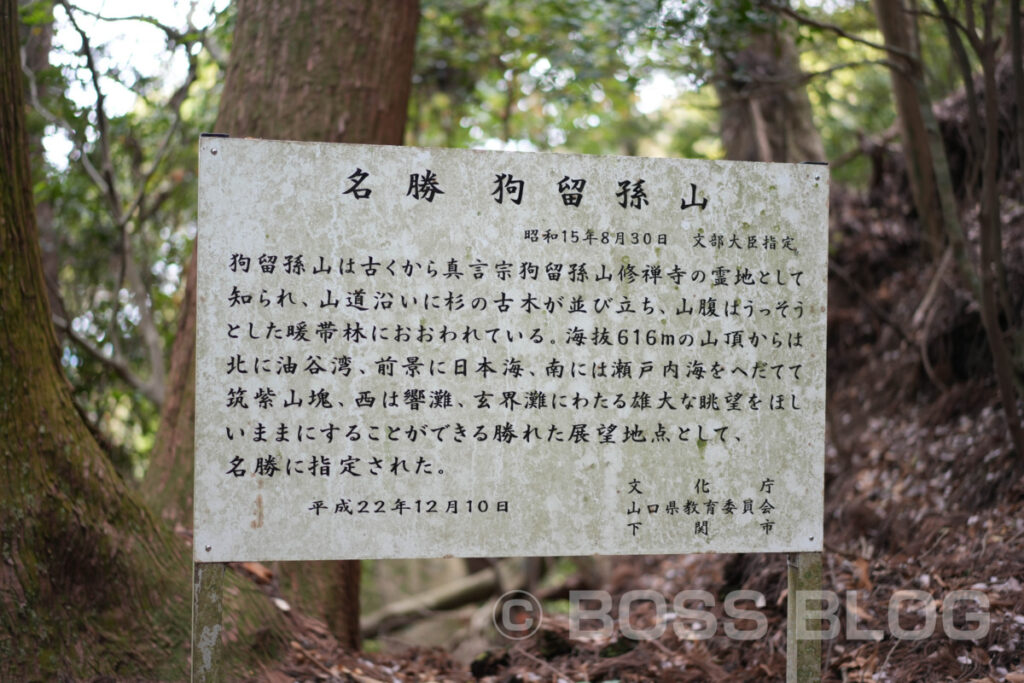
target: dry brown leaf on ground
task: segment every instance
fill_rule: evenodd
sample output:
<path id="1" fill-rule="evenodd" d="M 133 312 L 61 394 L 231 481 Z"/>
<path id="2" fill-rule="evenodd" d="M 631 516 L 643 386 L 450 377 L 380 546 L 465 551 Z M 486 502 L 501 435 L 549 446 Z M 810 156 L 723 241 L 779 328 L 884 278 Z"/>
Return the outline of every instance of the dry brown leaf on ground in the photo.
<path id="1" fill-rule="evenodd" d="M 256 583 L 263 584 L 268 584 L 272 581 L 274 574 L 271 570 L 261 563 L 255 562 L 243 562 L 240 566 Z"/>
<path id="2" fill-rule="evenodd" d="M 870 564 L 868 560 L 864 558 L 857 558 L 854 562 L 857 572 L 856 570 L 857 583 L 856 588 L 861 589 L 872 590 L 873 586 L 870 577 Z"/>

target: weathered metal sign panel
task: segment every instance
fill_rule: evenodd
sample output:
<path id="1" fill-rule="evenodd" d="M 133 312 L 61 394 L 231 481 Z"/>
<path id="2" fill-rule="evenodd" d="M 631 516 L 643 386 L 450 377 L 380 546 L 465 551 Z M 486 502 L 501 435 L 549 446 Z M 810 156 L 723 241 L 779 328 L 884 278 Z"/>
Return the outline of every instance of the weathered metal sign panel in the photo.
<path id="1" fill-rule="evenodd" d="M 645 553 L 803 551 L 822 548 L 827 252 L 827 168 L 821 166 L 490 152 L 207 138 L 200 145 L 195 502 L 195 559 L 202 561 Z"/>

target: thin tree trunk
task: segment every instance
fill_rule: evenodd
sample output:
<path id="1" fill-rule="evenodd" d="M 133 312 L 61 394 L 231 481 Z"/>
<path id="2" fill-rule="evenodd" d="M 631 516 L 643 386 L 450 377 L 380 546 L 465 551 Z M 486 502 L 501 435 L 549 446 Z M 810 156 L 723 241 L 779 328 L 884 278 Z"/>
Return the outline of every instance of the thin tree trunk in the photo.
<path id="1" fill-rule="evenodd" d="M 1016 146 L 1018 169 L 1024 177 L 1024 47 L 1022 39 L 1021 22 L 1021 0 L 1010 0 L 1010 37 L 1014 98 L 1016 110 L 1017 126 Z"/>
<path id="2" fill-rule="evenodd" d="M 999 95 L 996 80 L 996 42 L 993 36 L 994 2 L 986 2 L 984 10 L 984 33 L 981 43 L 981 58 L 984 82 L 985 120 L 985 144 L 982 179 L 982 192 L 980 218 L 981 238 L 981 309 L 993 362 L 1008 431 L 1019 461 L 1024 460 L 1024 438 L 1018 406 L 1014 367 L 1000 322 L 1000 275 L 1002 263 L 1002 242 L 998 187 L 998 168 L 999 146 L 998 135 L 999 113 Z"/>
<path id="3" fill-rule="evenodd" d="M 876 16 L 887 47 L 893 49 L 888 58 L 893 65 L 890 71 L 910 183 L 915 205 L 922 228 L 923 238 L 933 259 L 941 255 L 944 244 L 942 214 L 934 172 L 934 165 L 924 118 L 921 112 L 923 104 L 919 99 L 920 91 L 916 84 L 923 81 L 923 72 L 920 60 L 907 55 L 919 55 L 910 16 L 901 0 L 874 0 Z"/>
<path id="4" fill-rule="evenodd" d="M 53 206 L 48 202 L 40 202 L 35 205 L 37 229 L 39 233 L 45 283 L 52 314 L 62 319 L 67 317 L 59 291 L 59 237 L 53 219 Z M 50 68 L 49 55 L 52 46 L 53 28 L 52 21 L 31 26 L 22 25 L 20 33 L 24 52 L 24 66 L 36 83 L 38 99 L 45 100 L 48 95 L 48 85 L 38 76 Z M 37 114 L 28 120 L 29 150 L 34 182 L 44 180 L 44 148 L 42 143 L 45 127 L 42 117 Z M 19 0 L 19 7 L 29 4 L 30 0 Z M 63 341 L 62 333 L 58 328 L 57 333 L 59 342 Z"/>

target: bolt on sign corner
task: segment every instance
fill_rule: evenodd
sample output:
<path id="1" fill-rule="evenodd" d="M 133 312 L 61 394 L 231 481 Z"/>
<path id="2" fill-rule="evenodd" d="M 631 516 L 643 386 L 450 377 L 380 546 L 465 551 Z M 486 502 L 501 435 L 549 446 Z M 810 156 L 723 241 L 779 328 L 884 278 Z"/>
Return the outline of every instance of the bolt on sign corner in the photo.
<path id="1" fill-rule="evenodd" d="M 195 500 L 196 561 L 653 553 L 810 551 L 822 548 L 827 262 L 828 169 L 823 166 L 451 150 L 213 138 L 200 142 Z"/>

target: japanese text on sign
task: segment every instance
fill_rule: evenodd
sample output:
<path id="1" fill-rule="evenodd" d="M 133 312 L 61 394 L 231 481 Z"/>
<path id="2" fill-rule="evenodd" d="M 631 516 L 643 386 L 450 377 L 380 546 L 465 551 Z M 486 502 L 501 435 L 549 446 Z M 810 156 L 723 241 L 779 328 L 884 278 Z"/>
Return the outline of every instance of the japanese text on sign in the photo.
<path id="1" fill-rule="evenodd" d="M 197 348 L 195 554 L 202 561 L 635 553 L 803 551 L 821 548 L 824 421 L 827 169 L 819 166 L 508 153 L 206 138 L 201 143 Z"/>

